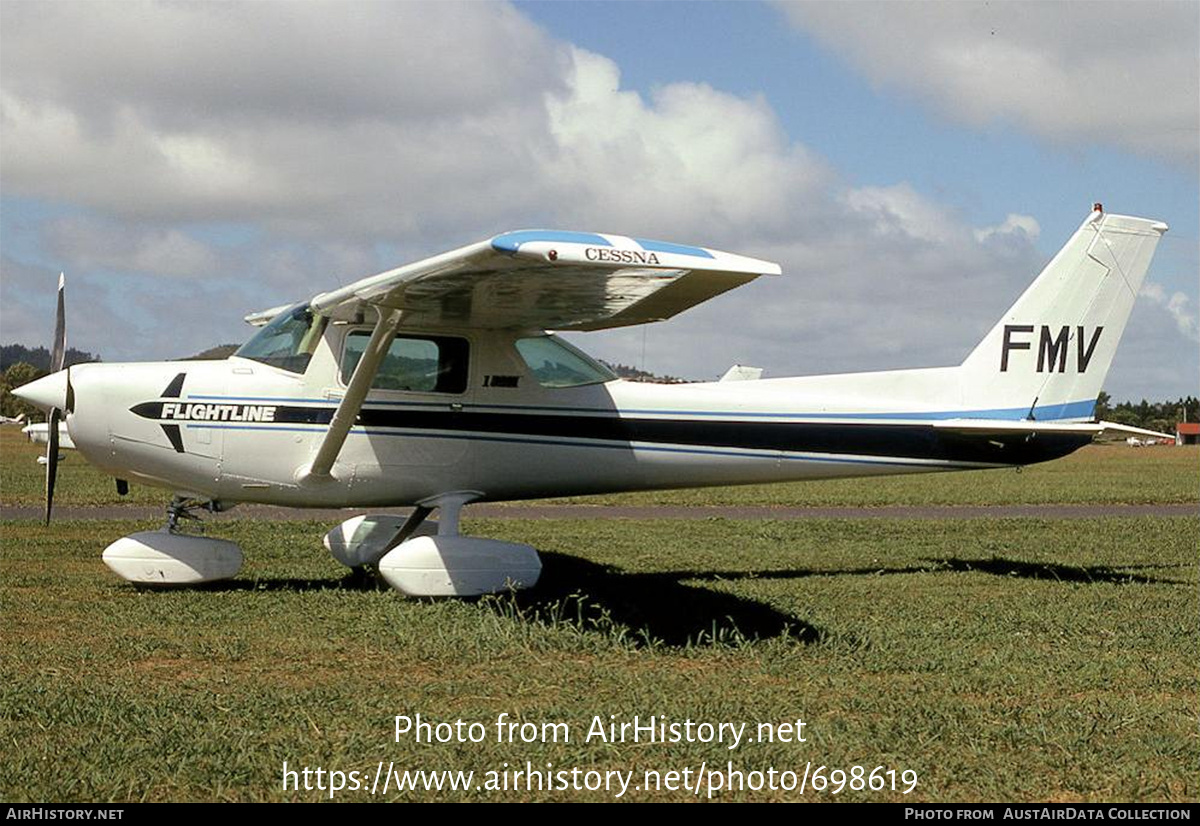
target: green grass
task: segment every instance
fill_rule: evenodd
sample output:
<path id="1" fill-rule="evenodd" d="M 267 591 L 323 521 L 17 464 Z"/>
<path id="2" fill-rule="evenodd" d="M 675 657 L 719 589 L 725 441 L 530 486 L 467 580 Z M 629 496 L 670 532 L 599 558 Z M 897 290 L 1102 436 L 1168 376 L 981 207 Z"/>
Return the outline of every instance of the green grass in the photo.
<path id="1" fill-rule="evenodd" d="M 670 491 L 658 491 L 552 500 L 591 504 L 656 505 L 742 505 L 858 507 L 884 507 L 890 505 L 998 505 L 1191 503 L 1200 501 L 1200 448 L 1194 446 L 1133 449 L 1123 444 L 1092 444 L 1063 459 L 1018 469 L 942 473 Z"/>
<path id="2" fill-rule="evenodd" d="M 81 506 L 114 504 L 124 502 L 145 505 L 165 505 L 172 495 L 166 490 L 132 485 L 128 497 L 117 496 L 114 480 L 86 463 L 76 451 L 64 450 L 59 464 L 54 499 L 56 506 Z M 36 459 L 45 455 L 45 446 L 29 442 L 17 426 L 0 426 L 0 503 L 11 506 L 41 505 L 44 501 L 45 468 Z"/>
<path id="3" fill-rule="evenodd" d="M 1200 501 L 1200 446 L 1133 449 L 1121 444 L 1091 445 L 1063 459 L 1018 470 L 996 470 L 813 482 L 634 493 L 546 500 L 584 504 L 663 505 L 743 505 L 879 507 L 890 505 L 986 505 L 1088 503 L 1184 503 Z M 165 505 L 171 496 L 167 490 L 133 485 L 127 498 L 117 496 L 113 480 L 87 465 L 75 452 L 67 451 L 59 472 L 55 500 L 57 506 L 109 505 L 124 502 L 145 505 Z M 44 495 L 44 468 L 35 461 L 45 448 L 28 443 L 16 427 L 0 428 L 0 502 L 9 506 L 42 504 Z"/>
<path id="4" fill-rule="evenodd" d="M 126 522 L 2 523 L 0 734 L 0 797 L 8 801 L 245 800 L 320 799 L 320 794 L 281 791 L 282 764 L 373 772 L 380 759 L 404 768 L 490 770 L 507 763 L 629 770 L 737 765 L 744 769 L 873 766 L 916 770 L 920 782 L 913 795 L 843 793 L 848 800 L 1189 801 L 1200 795 L 1200 742 L 1195 723 L 1200 632 L 1196 565 L 1200 517 L 1066 520 L 622 521 L 468 521 L 469 533 L 532 543 L 544 552 L 544 580 L 534 592 L 476 600 L 407 600 L 371 584 L 353 583 L 318 545 L 324 524 L 233 522 L 220 529 L 247 549 L 247 563 L 237 580 L 204 589 L 139 592 L 106 571 L 98 557 L 111 538 L 150 525 Z M 417 745 L 409 737 L 393 743 L 393 715 L 419 713 L 428 720 L 493 722 L 501 711 L 530 722 L 567 722 L 581 736 L 592 715 L 665 715 L 674 720 L 772 722 L 804 718 L 808 743 L 741 745 L 598 743 Z M 399 799 L 604 800 L 603 791 L 396 795 Z M 728 794 L 727 799 L 801 799 L 793 792 Z M 687 799 L 683 791 L 631 794 L 635 800 Z"/>

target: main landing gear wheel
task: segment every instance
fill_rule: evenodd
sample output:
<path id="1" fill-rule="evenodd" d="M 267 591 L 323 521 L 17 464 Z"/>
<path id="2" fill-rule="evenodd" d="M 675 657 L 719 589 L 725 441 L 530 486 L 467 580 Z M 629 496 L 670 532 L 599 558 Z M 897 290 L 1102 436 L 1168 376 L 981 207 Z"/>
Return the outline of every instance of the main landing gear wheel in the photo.
<path id="1" fill-rule="evenodd" d="M 476 496 L 469 493 L 453 493 L 424 501 L 407 517 L 384 514 L 360 516 L 342 523 L 327 534 L 323 543 L 336 560 L 352 569 L 367 565 L 373 567 L 388 584 L 407 596 L 474 596 L 533 587 L 541 574 L 541 561 L 535 549 L 528 545 L 459 535 L 459 518 L 462 507 Z M 440 509 L 441 520 L 431 525 L 425 521 L 434 508 Z"/>

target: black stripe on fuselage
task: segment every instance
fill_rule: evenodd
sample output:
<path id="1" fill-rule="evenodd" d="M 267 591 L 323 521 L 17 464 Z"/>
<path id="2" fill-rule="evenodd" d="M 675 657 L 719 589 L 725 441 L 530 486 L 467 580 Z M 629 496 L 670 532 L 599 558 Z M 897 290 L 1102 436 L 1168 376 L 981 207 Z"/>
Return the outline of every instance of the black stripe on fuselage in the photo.
<path id="1" fill-rule="evenodd" d="M 973 463 L 1028 464 L 1060 457 L 1090 442 L 1092 434 L 970 434 L 937 429 L 926 423 L 903 423 L 743 421 L 673 418 L 631 418 L 575 414 L 525 413 L 363 408 L 355 423 L 363 428 L 464 432 L 497 436 L 596 440 L 621 443 L 633 442 L 723 448 L 890 457 Z M 332 419 L 334 408 L 275 404 L 272 425 L 327 425 Z M 157 419 L 161 413 L 161 401 L 137 405 L 132 411 L 143 417 Z M 203 427 L 206 422 L 193 419 L 188 425 Z M 224 422 L 213 421 L 207 423 L 220 428 Z"/>

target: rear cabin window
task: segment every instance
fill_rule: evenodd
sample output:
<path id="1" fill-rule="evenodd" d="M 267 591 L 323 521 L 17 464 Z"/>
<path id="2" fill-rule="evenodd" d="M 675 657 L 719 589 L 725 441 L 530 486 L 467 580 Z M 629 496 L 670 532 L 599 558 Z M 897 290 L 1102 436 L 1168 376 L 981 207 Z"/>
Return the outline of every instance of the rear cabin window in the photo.
<path id="1" fill-rule="evenodd" d="M 520 339 L 515 342 L 516 349 L 538 383 L 546 388 L 563 388 L 606 382 L 618 378 L 614 373 L 585 354 L 553 335 L 546 335 Z"/>
<path id="2" fill-rule="evenodd" d="M 465 339 L 439 336 L 397 336 L 393 340 L 372 383 L 374 389 L 417 392 L 462 393 L 467 388 L 469 344 Z M 370 330 L 351 332 L 347 337 L 341 364 L 341 377 L 344 384 L 348 384 L 371 336 Z"/>

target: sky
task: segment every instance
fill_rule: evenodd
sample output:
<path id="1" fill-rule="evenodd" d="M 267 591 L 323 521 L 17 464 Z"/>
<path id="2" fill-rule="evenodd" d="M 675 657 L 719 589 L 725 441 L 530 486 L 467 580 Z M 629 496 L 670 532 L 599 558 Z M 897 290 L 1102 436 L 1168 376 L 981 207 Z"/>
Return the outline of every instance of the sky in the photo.
<path id="1" fill-rule="evenodd" d="M 574 336 L 577 345 L 608 360 L 693 379 L 714 379 L 734 363 L 762 366 L 767 377 L 958 364 L 1083 220 L 1092 204 L 1169 223 L 1105 387 L 1116 400 L 1196 395 L 1200 371 L 1200 3 L 704 3 L 668 2 L 372 3 L 0 2 L 0 343 L 50 344 L 56 278 L 68 274 L 68 343 L 112 361 L 171 359 L 250 337 L 242 316 L 511 229 L 545 227 L 615 233 L 710 247 L 781 262 L 784 276 L 761 279 L 662 324 Z"/>

